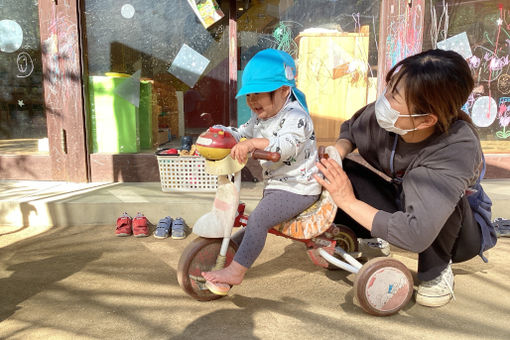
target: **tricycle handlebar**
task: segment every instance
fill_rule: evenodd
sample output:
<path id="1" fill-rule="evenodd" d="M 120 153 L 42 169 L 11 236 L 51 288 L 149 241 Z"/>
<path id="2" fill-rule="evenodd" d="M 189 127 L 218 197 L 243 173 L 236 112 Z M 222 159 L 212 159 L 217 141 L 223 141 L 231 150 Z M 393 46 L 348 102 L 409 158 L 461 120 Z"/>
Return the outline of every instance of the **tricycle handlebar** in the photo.
<path id="1" fill-rule="evenodd" d="M 281 156 L 279 153 L 275 152 L 271 152 L 257 149 L 253 151 L 252 156 L 253 159 L 259 159 L 268 160 L 273 162 L 277 162 L 279 161 Z"/>
<path id="2" fill-rule="evenodd" d="M 326 152 L 326 147 L 324 146 L 319 146 L 318 150 L 318 154 L 319 160 L 324 159 L 322 158 L 328 159 L 329 157 L 329 156 Z"/>

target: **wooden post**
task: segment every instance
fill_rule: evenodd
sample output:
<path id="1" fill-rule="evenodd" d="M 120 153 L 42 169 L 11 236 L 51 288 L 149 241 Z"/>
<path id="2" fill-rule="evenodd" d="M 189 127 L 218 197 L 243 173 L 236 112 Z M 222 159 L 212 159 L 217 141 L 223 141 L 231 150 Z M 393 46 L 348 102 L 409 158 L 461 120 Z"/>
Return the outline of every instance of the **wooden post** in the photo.
<path id="1" fill-rule="evenodd" d="M 39 17 L 42 54 L 43 82 L 51 161 L 52 179 L 76 182 L 87 182 L 87 159 L 82 90 L 82 69 L 80 55 L 78 11 L 77 7 L 78 1 L 72 0 L 61 0 L 57 2 L 52 0 L 39 0 Z"/>

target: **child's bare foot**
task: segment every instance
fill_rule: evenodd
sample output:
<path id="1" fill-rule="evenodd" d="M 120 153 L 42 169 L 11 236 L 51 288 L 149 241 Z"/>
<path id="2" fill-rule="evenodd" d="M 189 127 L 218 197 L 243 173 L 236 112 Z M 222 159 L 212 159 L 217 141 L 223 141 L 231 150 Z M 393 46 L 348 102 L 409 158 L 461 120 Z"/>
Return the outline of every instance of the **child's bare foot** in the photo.
<path id="1" fill-rule="evenodd" d="M 241 283 L 248 268 L 241 265 L 237 262 L 233 261 L 229 266 L 221 270 L 208 272 L 202 272 L 202 276 L 207 280 L 216 283 L 224 283 L 233 285 L 237 285 Z"/>

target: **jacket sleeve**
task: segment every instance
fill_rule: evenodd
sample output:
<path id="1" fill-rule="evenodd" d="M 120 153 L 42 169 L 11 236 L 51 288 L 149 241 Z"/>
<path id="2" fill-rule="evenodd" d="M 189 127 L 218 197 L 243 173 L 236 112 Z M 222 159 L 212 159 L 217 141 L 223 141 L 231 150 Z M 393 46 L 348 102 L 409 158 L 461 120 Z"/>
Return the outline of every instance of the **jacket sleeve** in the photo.
<path id="1" fill-rule="evenodd" d="M 242 124 L 239 128 L 233 127 L 228 127 L 221 125 L 215 125 L 212 127 L 217 128 L 218 128 L 228 132 L 232 134 L 237 141 L 238 141 L 242 138 L 253 138 L 253 131 L 254 123 L 256 118 L 252 115 L 252 116 L 246 123 Z"/>
<path id="2" fill-rule="evenodd" d="M 279 152 L 281 155 L 281 160 L 292 162 L 296 159 L 298 154 L 303 150 L 306 140 L 312 137 L 313 133 L 313 124 L 307 113 L 301 114 L 291 114 L 286 116 L 283 122 L 280 120 L 280 128 L 276 133 L 276 134 L 269 138 L 269 144 L 265 150 L 268 151 Z"/>
<path id="3" fill-rule="evenodd" d="M 238 140 L 241 138 L 253 138 L 253 134 L 255 122 L 257 118 L 256 117 L 256 116 L 252 114 L 251 118 L 245 123 L 240 126 L 237 130 L 237 133 L 239 137 Z"/>
<path id="4" fill-rule="evenodd" d="M 403 211 L 392 213 L 381 211 L 377 212 L 373 222 L 371 234 L 375 237 L 380 237 L 397 246 L 418 253 L 422 252 L 431 245 L 453 212 L 471 182 L 481 155 L 475 148 L 470 152 L 466 148 L 464 152 L 455 155 L 449 154 L 447 159 L 443 158 L 427 166 L 419 166 L 411 170 L 405 175 L 402 186 L 403 192 L 401 197 L 404 203 Z M 479 155 L 474 157 L 465 157 L 466 154 Z"/>
<path id="5" fill-rule="evenodd" d="M 341 125 L 340 132 L 338 139 L 345 139 L 349 140 L 352 144 L 353 145 L 353 149 L 356 149 L 355 132 L 353 131 L 357 128 L 355 126 L 359 118 L 360 120 L 362 115 L 364 111 L 365 112 L 367 107 L 363 107 L 363 108 L 359 110 L 348 120 L 347 120 Z"/>

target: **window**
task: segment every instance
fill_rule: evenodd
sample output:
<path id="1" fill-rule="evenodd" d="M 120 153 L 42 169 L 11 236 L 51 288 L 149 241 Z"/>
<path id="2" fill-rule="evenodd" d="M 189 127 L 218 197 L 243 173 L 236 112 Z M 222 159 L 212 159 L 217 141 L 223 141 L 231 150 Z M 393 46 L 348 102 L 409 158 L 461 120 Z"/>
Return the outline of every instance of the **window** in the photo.
<path id="1" fill-rule="evenodd" d="M 446 45 L 448 49 L 453 49 L 465 56 L 471 68 L 475 83 L 474 90 L 463 108 L 471 117 L 478 129 L 482 142 L 482 147 L 486 153 L 510 153 L 510 2 L 489 0 L 483 1 L 453 1 L 434 1 L 430 9 L 432 14 L 427 16 L 425 34 L 423 39 L 424 49 L 435 47 L 436 41 L 439 47 Z"/>
<path id="2" fill-rule="evenodd" d="M 2 0 L 0 7 L 0 154 L 48 154 L 47 124 L 44 109 L 43 80 L 38 12 L 38 1 L 30 0 Z"/>
<path id="3" fill-rule="evenodd" d="M 124 153 L 153 152 L 159 145 L 179 142 L 179 137 L 186 135 L 196 136 L 208 127 L 216 123 L 228 124 L 229 119 L 228 98 L 229 80 L 228 75 L 228 1 L 220 2 L 221 8 L 199 8 L 194 1 L 183 1 L 135 0 L 127 2 L 96 0 L 84 0 L 83 8 L 84 49 L 88 98 L 88 122 L 91 153 Z M 203 13 L 211 9 L 214 15 L 211 20 Z"/>
<path id="4" fill-rule="evenodd" d="M 332 144 L 338 137 L 341 123 L 352 116 L 356 111 L 368 103 L 375 100 L 377 84 L 377 75 L 379 23 L 379 1 L 374 1 L 286 0 L 278 1 L 237 1 L 238 9 L 238 43 L 240 47 L 240 70 L 238 74 L 238 88 L 242 82 L 242 71 L 251 57 L 259 51 L 266 48 L 282 49 L 294 57 L 297 67 L 297 85 L 306 95 L 309 109 L 313 119 L 318 144 Z M 250 112 L 243 98 L 237 102 L 238 124 L 244 123 L 249 117 Z"/>

